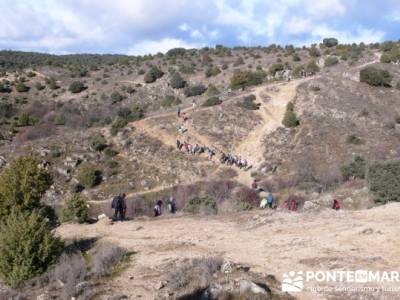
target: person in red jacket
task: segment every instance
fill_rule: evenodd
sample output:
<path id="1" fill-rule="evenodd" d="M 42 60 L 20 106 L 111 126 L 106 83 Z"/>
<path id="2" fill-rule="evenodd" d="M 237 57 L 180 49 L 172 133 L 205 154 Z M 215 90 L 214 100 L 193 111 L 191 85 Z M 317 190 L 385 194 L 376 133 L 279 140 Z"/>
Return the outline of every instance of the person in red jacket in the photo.
<path id="1" fill-rule="evenodd" d="M 341 206 L 338 200 L 336 199 L 334 199 L 333 202 L 332 209 L 336 210 L 340 210 L 341 208 Z"/>

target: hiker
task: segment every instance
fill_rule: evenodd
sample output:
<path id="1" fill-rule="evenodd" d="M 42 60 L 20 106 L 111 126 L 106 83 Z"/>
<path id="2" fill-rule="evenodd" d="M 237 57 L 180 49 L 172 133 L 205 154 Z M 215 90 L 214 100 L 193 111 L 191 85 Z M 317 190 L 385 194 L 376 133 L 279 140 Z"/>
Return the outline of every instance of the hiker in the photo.
<path id="1" fill-rule="evenodd" d="M 285 209 L 290 209 L 289 206 L 289 199 L 286 199 L 283 204 L 282 207 Z"/>
<path id="2" fill-rule="evenodd" d="M 177 110 L 177 115 L 179 119 L 181 115 L 181 109 L 178 105 Z"/>
<path id="3" fill-rule="evenodd" d="M 268 203 L 269 208 L 273 209 L 271 208 L 273 208 L 273 204 L 274 200 L 273 196 L 271 192 L 269 192 L 267 201 Z"/>
<path id="4" fill-rule="evenodd" d="M 168 209 L 170 213 L 175 214 L 176 212 L 176 203 L 175 199 L 171 196 L 169 199 L 167 205 L 168 203 Z"/>
<path id="5" fill-rule="evenodd" d="M 177 139 L 176 144 L 178 150 L 182 149 L 181 148 L 181 143 L 179 139 Z"/>
<path id="6" fill-rule="evenodd" d="M 260 203 L 260 209 L 265 209 L 267 207 L 268 203 L 268 199 L 266 197 L 262 199 Z"/>
<path id="7" fill-rule="evenodd" d="M 336 210 L 340 210 L 341 208 L 341 206 L 338 200 L 336 199 L 334 199 L 333 202 L 332 209 Z"/>
<path id="8" fill-rule="evenodd" d="M 292 198 L 290 202 L 290 205 L 289 210 L 293 211 L 297 211 L 298 205 L 298 204 L 295 198 Z"/>
<path id="9" fill-rule="evenodd" d="M 252 189 L 257 190 L 258 189 L 258 185 L 256 180 L 255 178 L 251 186 Z"/>
<path id="10" fill-rule="evenodd" d="M 189 144 L 185 141 L 184 140 L 184 145 L 183 145 L 186 152 L 189 152 Z"/>
<path id="11" fill-rule="evenodd" d="M 126 203 L 125 199 L 126 195 L 124 194 L 120 194 L 114 198 L 111 205 L 111 208 L 114 209 L 114 220 L 121 220 L 121 221 L 125 219 L 126 209 Z"/>
<path id="12" fill-rule="evenodd" d="M 200 154 L 200 146 L 196 143 L 194 148 L 193 151 L 194 154 L 198 154 L 196 153 Z"/>
<path id="13" fill-rule="evenodd" d="M 159 199 L 156 203 L 156 204 L 154 208 L 154 217 L 156 217 L 161 216 L 162 212 L 162 201 L 160 200 Z"/>

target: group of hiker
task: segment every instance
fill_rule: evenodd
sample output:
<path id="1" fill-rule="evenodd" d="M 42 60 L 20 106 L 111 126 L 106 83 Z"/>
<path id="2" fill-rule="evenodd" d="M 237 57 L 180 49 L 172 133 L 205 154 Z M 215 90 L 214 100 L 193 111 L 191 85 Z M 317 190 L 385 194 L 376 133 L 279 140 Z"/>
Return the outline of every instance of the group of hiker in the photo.
<path id="1" fill-rule="evenodd" d="M 248 170 L 252 167 L 252 166 L 248 164 L 248 161 L 240 156 L 222 153 L 220 158 L 220 162 L 227 165 L 231 166 L 235 166 L 241 169 Z"/>
<path id="2" fill-rule="evenodd" d="M 210 161 L 215 154 L 215 151 L 209 147 L 207 146 L 201 146 L 198 144 L 197 143 L 193 146 L 194 145 L 187 143 L 185 140 L 183 143 L 178 139 L 177 138 L 176 145 L 177 149 L 180 151 L 184 150 L 186 152 L 189 154 L 200 154 L 205 153 Z"/>

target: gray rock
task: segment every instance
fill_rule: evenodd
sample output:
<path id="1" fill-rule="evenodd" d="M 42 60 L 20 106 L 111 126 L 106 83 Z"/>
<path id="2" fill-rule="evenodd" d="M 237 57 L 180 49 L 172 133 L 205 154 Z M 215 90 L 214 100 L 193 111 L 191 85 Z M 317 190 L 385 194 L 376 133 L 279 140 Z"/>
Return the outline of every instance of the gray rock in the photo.
<path id="1" fill-rule="evenodd" d="M 266 290 L 262 287 L 253 282 L 246 279 L 241 279 L 238 284 L 239 286 L 239 292 L 242 293 L 251 292 L 255 294 L 265 294 L 266 292 Z"/>

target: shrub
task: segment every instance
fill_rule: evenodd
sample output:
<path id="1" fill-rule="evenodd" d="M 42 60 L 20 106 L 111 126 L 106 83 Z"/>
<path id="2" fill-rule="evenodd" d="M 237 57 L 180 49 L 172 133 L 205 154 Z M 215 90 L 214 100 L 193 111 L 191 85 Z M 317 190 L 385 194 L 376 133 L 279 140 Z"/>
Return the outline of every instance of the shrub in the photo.
<path id="1" fill-rule="evenodd" d="M 72 221 L 80 223 L 84 223 L 88 221 L 89 221 L 89 211 L 87 201 L 87 199 L 77 194 L 75 194 L 66 200 L 63 208 L 61 214 L 61 221 L 63 222 Z"/>
<path id="2" fill-rule="evenodd" d="M 312 46 L 309 50 L 309 55 L 312 57 L 317 57 L 321 56 L 321 54 L 319 50 L 314 46 Z"/>
<path id="3" fill-rule="evenodd" d="M 77 174 L 77 178 L 79 182 L 80 183 L 86 188 L 91 188 L 101 183 L 102 178 L 101 176 L 101 172 L 93 165 L 88 163 L 84 163 L 79 166 L 79 168 Z"/>
<path id="4" fill-rule="evenodd" d="M 90 146 L 92 150 L 97 151 L 102 151 L 107 147 L 107 143 L 105 139 L 102 135 L 98 134 L 97 134 L 93 136 L 90 141 Z"/>
<path id="5" fill-rule="evenodd" d="M 28 113 L 27 112 L 23 112 L 19 114 L 18 119 L 18 126 L 20 126 L 22 127 L 31 125 L 31 119 Z"/>
<path id="6" fill-rule="evenodd" d="M 286 127 L 290 128 L 297 127 L 300 123 L 295 112 L 294 111 L 294 106 L 292 102 L 289 102 L 287 105 L 286 110 L 282 124 Z"/>
<path id="7" fill-rule="evenodd" d="M 128 124 L 127 120 L 121 117 L 118 116 L 114 118 L 111 125 L 110 132 L 112 135 L 116 135 L 120 129 L 121 129 L 127 125 Z"/>
<path id="8" fill-rule="evenodd" d="M 316 73 L 319 72 L 320 68 L 318 66 L 315 61 L 312 61 L 308 63 L 306 67 L 306 72 L 312 73 Z"/>
<path id="9" fill-rule="evenodd" d="M 120 153 L 118 151 L 113 149 L 109 147 L 108 147 L 104 150 L 104 154 L 109 157 L 114 157 Z"/>
<path id="10" fill-rule="evenodd" d="M 59 86 L 57 84 L 56 80 L 54 78 L 50 77 L 51 78 L 46 78 L 45 81 L 48 86 L 51 90 L 55 90 L 59 88 Z"/>
<path id="11" fill-rule="evenodd" d="M 367 162 L 363 157 L 359 156 L 355 156 L 352 162 L 351 162 L 347 165 L 342 166 L 341 170 L 343 178 L 348 181 L 350 178 L 355 178 L 364 179 L 367 169 Z"/>
<path id="12" fill-rule="evenodd" d="M 357 145 L 363 144 L 363 142 L 359 137 L 354 134 L 349 134 L 351 135 L 348 135 L 346 139 L 346 143 L 350 144 Z"/>
<path id="13" fill-rule="evenodd" d="M 41 82 L 36 82 L 35 87 L 38 91 L 45 89 L 45 86 L 40 83 Z"/>
<path id="14" fill-rule="evenodd" d="M 338 64 L 339 62 L 338 58 L 334 56 L 330 56 L 326 58 L 324 63 L 325 67 L 328 67 Z"/>
<path id="15" fill-rule="evenodd" d="M 209 85 L 205 93 L 206 96 L 214 96 L 219 94 L 221 92 L 214 86 L 216 85 L 210 84 Z"/>
<path id="16" fill-rule="evenodd" d="M 215 76 L 221 73 L 221 71 L 217 66 L 213 66 L 208 68 L 207 69 L 205 72 L 206 77 L 210 77 Z"/>
<path id="17" fill-rule="evenodd" d="M 338 45 L 338 40 L 335 38 L 327 38 L 323 39 L 323 45 L 327 47 L 333 47 Z"/>
<path id="18" fill-rule="evenodd" d="M 245 72 L 239 72 L 233 75 L 233 76 L 230 81 L 230 84 L 231 88 L 235 89 L 242 88 L 249 86 L 257 85 L 262 83 L 265 78 L 267 74 L 263 71 L 257 71 L 255 72 L 249 71 Z"/>
<path id="19" fill-rule="evenodd" d="M 253 95 L 245 96 L 243 99 L 243 101 L 237 103 L 237 107 L 238 106 L 245 109 L 250 110 L 257 110 L 259 109 L 261 104 L 260 103 L 256 103 L 254 102 L 256 99 L 255 95 L 251 94 Z"/>
<path id="20" fill-rule="evenodd" d="M 179 72 L 174 72 L 171 78 L 170 83 L 171 87 L 175 89 L 180 89 L 185 87 L 186 83 L 186 82 L 182 77 Z"/>
<path id="21" fill-rule="evenodd" d="M 5 283 L 12 287 L 15 287 L 25 280 L 32 278 L 45 272 L 49 266 L 57 260 L 63 249 L 63 244 L 61 240 L 53 235 L 50 230 L 47 223 L 41 216 L 36 213 L 26 214 L 28 213 L 12 213 L 0 228 L 0 276 Z"/>
<path id="22" fill-rule="evenodd" d="M 120 102 L 125 98 L 117 91 L 114 91 L 111 95 L 110 97 L 112 101 L 113 104 Z"/>
<path id="23" fill-rule="evenodd" d="M 152 83 L 156 81 L 156 80 L 160 78 L 165 74 L 156 66 L 152 66 L 147 72 L 144 77 L 144 81 L 147 83 Z"/>
<path id="24" fill-rule="evenodd" d="M 389 55 L 385 53 L 383 54 L 382 55 L 380 61 L 382 63 L 391 63 L 391 59 L 390 55 Z"/>
<path id="25" fill-rule="evenodd" d="M 234 63 L 234 67 L 235 66 L 243 65 L 244 63 L 244 61 L 242 57 L 238 57 Z"/>
<path id="26" fill-rule="evenodd" d="M 284 65 L 281 63 L 276 63 L 270 66 L 269 71 L 270 75 L 275 76 L 276 72 L 284 70 Z"/>
<path id="27" fill-rule="evenodd" d="M 29 87 L 24 84 L 24 82 L 20 81 L 18 81 L 15 86 L 16 91 L 21 93 L 23 92 L 27 92 L 29 91 Z"/>
<path id="28" fill-rule="evenodd" d="M 185 204 L 184 211 L 189 213 L 196 214 L 216 214 L 217 212 L 217 204 L 215 200 L 207 196 L 202 196 L 204 197 L 198 196 L 200 197 L 194 197 L 192 198 Z"/>
<path id="29" fill-rule="evenodd" d="M 184 48 L 174 48 L 167 51 L 166 55 L 167 57 L 171 57 L 184 56 L 186 52 L 186 49 Z"/>
<path id="30" fill-rule="evenodd" d="M 204 85 L 200 84 L 196 84 L 198 85 L 189 86 L 184 89 L 184 94 L 186 97 L 190 97 L 195 96 L 202 95 L 207 89 Z"/>
<path id="31" fill-rule="evenodd" d="M 400 201 L 400 160 L 391 161 L 375 163 L 369 166 L 367 174 L 367 179 L 369 184 L 369 188 L 372 193 L 374 197 L 375 201 L 385 203 L 389 201 Z"/>
<path id="32" fill-rule="evenodd" d="M 43 169 L 39 168 L 39 161 L 32 157 L 21 157 L 12 161 L 8 167 L 3 172 L 0 177 L 0 221 L 11 213 L 12 210 L 19 211 L 31 211 L 35 209 L 45 211 L 45 206 L 41 202 L 41 198 L 52 183 L 52 178 L 48 172 Z M 47 217 L 53 217 L 52 212 L 51 214 L 45 216 Z"/>
<path id="33" fill-rule="evenodd" d="M 212 98 L 208 98 L 202 105 L 204 107 L 209 107 L 218 105 L 222 104 L 222 100 L 217 97 L 210 97 Z"/>
<path id="34" fill-rule="evenodd" d="M 86 89 L 86 88 L 83 82 L 79 81 L 73 81 L 69 86 L 69 91 L 72 93 L 79 93 Z"/>
<path id="35" fill-rule="evenodd" d="M 378 69 L 374 67 L 370 66 L 366 67 L 360 71 L 360 81 L 368 84 L 372 86 L 382 86 L 389 87 L 392 79 L 392 75 L 386 70 L 384 70 Z"/>
<path id="36" fill-rule="evenodd" d="M 294 53 L 292 57 L 293 57 L 293 61 L 297 62 L 301 61 L 301 60 L 300 56 L 296 53 Z"/>
<path id="37" fill-rule="evenodd" d="M 181 104 L 183 102 L 180 99 L 172 95 L 167 95 L 161 103 L 162 106 L 165 107 L 169 107 Z"/>

